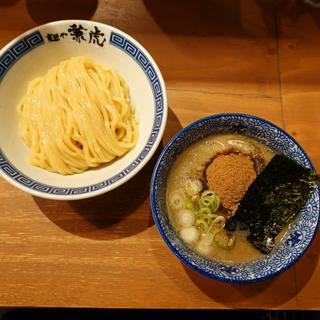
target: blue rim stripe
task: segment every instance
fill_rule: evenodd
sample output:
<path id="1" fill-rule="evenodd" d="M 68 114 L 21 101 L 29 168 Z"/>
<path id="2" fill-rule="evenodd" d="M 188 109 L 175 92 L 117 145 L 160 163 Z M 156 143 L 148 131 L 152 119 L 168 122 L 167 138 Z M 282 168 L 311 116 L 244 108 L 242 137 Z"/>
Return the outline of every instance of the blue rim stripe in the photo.
<path id="1" fill-rule="evenodd" d="M 4 77 L 5 75 L 14 64 L 27 53 L 31 50 L 45 43 L 42 36 L 38 30 L 34 32 L 29 34 L 19 41 L 11 46 L 8 50 L 1 55 L 0 60 L 0 82 Z"/>

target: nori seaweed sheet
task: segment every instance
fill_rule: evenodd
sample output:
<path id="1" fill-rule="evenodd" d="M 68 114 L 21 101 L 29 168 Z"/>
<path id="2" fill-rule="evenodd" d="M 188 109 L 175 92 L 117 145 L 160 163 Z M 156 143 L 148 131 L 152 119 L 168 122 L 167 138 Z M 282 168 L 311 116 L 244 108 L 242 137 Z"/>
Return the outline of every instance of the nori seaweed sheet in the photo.
<path id="1" fill-rule="evenodd" d="M 249 229 L 249 234 L 247 239 L 256 249 L 265 254 L 269 253 L 274 248 L 275 242 L 275 238 L 283 228 L 295 218 L 303 208 L 308 198 L 316 188 L 320 181 L 319 177 L 314 171 L 305 168 L 293 160 L 284 155 L 275 155 L 263 171 L 257 177 L 254 182 L 250 185 L 233 218 L 228 221 L 226 225 L 226 229 L 231 231 L 235 229 L 236 223 L 238 223 L 241 229 Z"/>

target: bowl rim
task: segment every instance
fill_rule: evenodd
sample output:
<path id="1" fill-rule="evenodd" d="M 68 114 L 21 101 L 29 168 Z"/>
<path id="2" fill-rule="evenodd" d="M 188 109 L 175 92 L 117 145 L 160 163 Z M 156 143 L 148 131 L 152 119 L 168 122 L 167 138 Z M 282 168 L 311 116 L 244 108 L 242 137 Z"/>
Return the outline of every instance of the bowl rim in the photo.
<path id="1" fill-rule="evenodd" d="M 135 46 L 140 51 L 144 54 L 151 66 L 153 67 L 160 84 L 162 99 L 162 118 L 158 133 L 149 150 L 142 160 L 138 164 L 135 168 L 118 180 L 99 189 L 89 191 L 84 193 L 64 194 L 65 195 L 50 193 L 33 189 L 18 182 L 0 168 L 0 176 L 17 188 L 32 195 L 48 199 L 61 200 L 76 200 L 94 197 L 110 191 L 122 185 L 135 176 L 150 160 L 156 151 L 161 141 L 167 123 L 168 109 L 167 92 L 163 76 L 157 64 L 147 49 L 141 43 L 125 32 L 108 24 L 103 23 L 92 20 L 74 19 L 67 19 L 54 21 L 37 26 L 24 32 L 13 39 L 0 49 L 0 58 L 14 45 L 28 36 L 36 32 L 41 32 L 42 30 L 51 26 L 64 25 L 69 23 L 84 24 L 93 24 L 110 30 L 110 34 L 109 43 L 113 33 L 120 36 Z M 138 159 L 140 155 L 149 142 L 153 128 L 150 130 L 150 136 L 139 152 L 140 152 L 136 159 L 125 165 L 120 171 L 116 171 L 113 176 L 117 175 L 121 173 Z M 3 160 L 7 162 L 20 174 L 28 179 L 37 183 L 37 181 L 22 172 L 11 163 L 6 157 L 0 145 L 0 152 L 3 156 Z M 70 189 L 74 190 L 94 186 L 90 184 L 78 187 L 63 187 L 53 186 L 48 183 L 38 183 L 50 187 L 64 189 Z M 153 93 L 154 107 L 154 118 L 153 123 L 156 124 L 156 97 L 154 91 Z M 153 92 L 153 88 L 150 78 L 149 80 L 146 70 L 139 64 L 137 60 L 135 62 L 141 67 L 147 78 Z M 93 185 L 97 185 L 107 181 L 105 177 Z M 114 44 L 115 47 L 121 50 L 125 50 L 120 48 Z M 133 58 L 131 55 L 127 58 Z M 47 44 L 46 40 L 43 44 Z M 6 77 L 4 73 L 3 78 Z"/>
<path id="2" fill-rule="evenodd" d="M 162 151 L 154 167 L 151 179 L 150 188 L 150 203 L 152 215 L 159 233 L 171 251 L 179 260 L 181 262 L 192 270 L 208 278 L 220 281 L 225 283 L 238 284 L 244 284 L 255 283 L 270 279 L 284 272 L 296 263 L 306 252 L 311 245 L 316 235 L 320 225 L 320 212 L 318 212 L 317 223 L 315 227 L 315 232 L 307 245 L 294 259 L 278 270 L 269 274 L 251 279 L 239 279 L 225 278 L 218 275 L 213 272 L 211 273 L 207 272 L 196 264 L 191 263 L 191 260 L 185 259 L 171 243 L 163 229 L 156 213 L 156 190 L 155 186 L 160 164 L 167 154 L 168 151 L 178 138 L 191 129 L 206 121 L 230 117 L 240 117 L 246 119 L 254 119 L 271 126 L 277 129 L 296 144 L 301 150 L 312 170 L 314 170 L 314 167 L 308 155 L 298 142 L 289 134 L 285 130 L 271 122 L 270 121 L 257 116 L 243 113 L 220 113 L 218 114 L 210 115 L 197 120 L 191 123 L 177 132 L 169 141 Z M 317 190 L 320 196 L 320 186 Z M 228 265 L 222 262 L 221 265 Z"/>

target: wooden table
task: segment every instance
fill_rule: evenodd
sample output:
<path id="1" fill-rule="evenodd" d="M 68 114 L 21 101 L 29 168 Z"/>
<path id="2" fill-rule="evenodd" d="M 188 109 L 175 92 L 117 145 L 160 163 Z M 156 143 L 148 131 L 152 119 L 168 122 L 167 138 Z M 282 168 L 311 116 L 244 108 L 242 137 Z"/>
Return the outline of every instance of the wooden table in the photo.
<path id="1" fill-rule="evenodd" d="M 0 47 L 22 32 L 41 23 L 62 18 L 80 18 L 91 19 L 113 25 L 134 36 L 155 58 L 166 80 L 170 110 L 163 143 L 182 127 L 203 116 L 224 112 L 243 112 L 263 117 L 283 127 L 299 141 L 309 154 L 316 168 L 320 170 L 320 115 L 319 111 L 320 91 L 320 18 L 320 10 L 311 9 L 300 1 L 258 1 L 234 0 L 227 1 L 137 0 L 66 1 L 40 0 L 0 0 Z M 149 205 L 149 183 L 156 155 L 141 173 L 124 186 L 115 191 L 93 199 L 74 202 L 51 201 L 33 197 L 16 189 L 0 179 L 0 306 L 34 306 L 130 308 L 211 308 L 320 309 L 320 264 L 319 260 L 320 234 L 315 240 L 305 256 L 292 268 L 272 280 L 252 285 L 229 285 L 207 279 L 185 268 L 166 247 L 153 222 Z"/>

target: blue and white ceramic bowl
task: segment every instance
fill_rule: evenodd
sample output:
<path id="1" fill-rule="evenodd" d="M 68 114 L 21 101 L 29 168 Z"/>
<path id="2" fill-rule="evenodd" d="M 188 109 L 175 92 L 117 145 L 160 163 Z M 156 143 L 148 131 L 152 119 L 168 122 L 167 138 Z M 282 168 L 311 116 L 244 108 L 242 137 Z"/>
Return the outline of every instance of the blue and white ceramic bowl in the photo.
<path id="1" fill-rule="evenodd" d="M 296 262 L 308 248 L 316 233 L 319 220 L 319 190 L 314 192 L 299 215 L 294 222 L 290 231 L 278 247 L 269 254 L 257 260 L 248 263 L 234 264 L 226 264 L 206 259 L 188 248 L 176 233 L 168 218 L 165 198 L 167 177 L 176 158 L 180 153 L 193 143 L 209 135 L 228 132 L 233 133 L 239 133 L 256 139 L 263 143 L 275 152 L 284 154 L 294 159 L 307 168 L 313 168 L 309 158 L 299 144 L 282 129 L 267 121 L 256 117 L 242 114 L 221 114 L 202 119 L 193 123 L 179 132 L 167 145 L 160 156 L 153 173 L 151 184 L 151 204 L 153 217 L 161 235 L 174 254 L 186 265 L 192 269 L 210 278 L 231 283 L 248 283 L 268 279 L 284 271 Z"/>
<path id="2" fill-rule="evenodd" d="M 91 197 L 108 191 L 115 188 L 129 180 L 146 164 L 153 154 L 161 140 L 166 123 L 167 115 L 167 102 L 165 86 L 162 76 L 156 64 L 148 52 L 133 38 L 121 31 L 110 26 L 92 21 L 74 20 L 67 20 L 54 22 L 37 27 L 23 34 L 12 41 L 0 51 L 0 175 L 18 188 L 37 196 L 54 199 L 69 200 Z M 17 106 L 18 102 L 26 91 L 28 82 L 38 76 L 44 75 L 49 68 L 68 58 L 85 54 L 98 62 L 109 66 L 116 70 L 125 80 L 129 87 L 132 102 L 136 109 L 136 113 L 139 121 L 139 139 L 136 147 L 120 159 L 108 165 L 79 174 L 65 176 L 49 172 L 31 165 L 26 161 L 29 150 L 19 136 Z"/>

